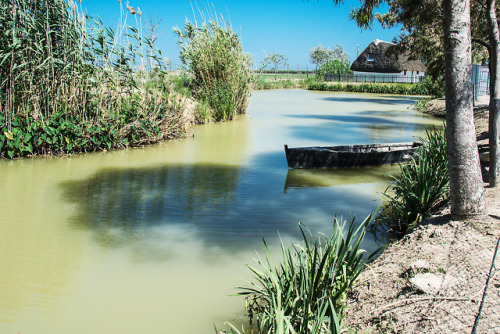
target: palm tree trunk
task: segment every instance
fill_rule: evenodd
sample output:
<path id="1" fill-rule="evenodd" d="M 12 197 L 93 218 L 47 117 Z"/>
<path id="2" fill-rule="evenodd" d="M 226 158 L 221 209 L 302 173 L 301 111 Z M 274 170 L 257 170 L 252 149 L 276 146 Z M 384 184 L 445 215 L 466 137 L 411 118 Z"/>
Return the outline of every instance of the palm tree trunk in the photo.
<path id="1" fill-rule="evenodd" d="M 480 215 L 484 213 L 483 185 L 480 167 L 479 156 L 476 143 L 476 136 L 473 115 L 473 103 L 471 62 L 470 4 L 470 0 L 444 0 L 445 50 L 445 73 L 447 137 L 450 180 L 450 198 L 452 219 L 464 219 L 468 217 Z"/>
<path id="2" fill-rule="evenodd" d="M 489 175 L 489 184 L 492 188 L 498 186 L 498 180 L 497 180 L 500 169 L 499 135 L 500 121 L 500 67 L 499 57 L 500 51 L 500 33 L 496 13 L 496 0 L 487 0 L 487 16 L 489 28 L 490 40 L 490 94 L 489 117 L 489 146 L 490 152 Z"/>

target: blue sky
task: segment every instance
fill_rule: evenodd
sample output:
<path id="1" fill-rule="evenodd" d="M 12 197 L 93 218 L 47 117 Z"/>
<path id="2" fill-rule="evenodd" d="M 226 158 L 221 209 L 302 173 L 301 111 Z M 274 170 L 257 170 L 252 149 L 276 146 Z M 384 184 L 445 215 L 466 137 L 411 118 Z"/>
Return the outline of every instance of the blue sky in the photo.
<path id="1" fill-rule="evenodd" d="M 375 39 L 390 41 L 400 33 L 399 28 L 383 29 L 377 21 L 371 30 L 362 30 L 348 17 L 353 7 L 359 6 L 359 1 L 347 0 L 340 6 L 335 6 L 331 0 L 255 0 L 251 1 L 233 0 L 192 1 L 188 0 L 129 0 L 130 6 L 141 8 L 143 22 L 151 17 L 156 21 L 161 18 L 161 29 L 166 32 L 159 37 L 157 46 L 162 50 L 163 55 L 171 59 L 174 67 L 180 65 L 178 54 L 177 37 L 171 29 L 176 26 L 183 27 L 186 18 L 194 22 L 193 8 L 199 23 L 200 18 L 199 9 L 208 13 L 207 6 L 214 7 L 217 12 L 230 19 L 234 30 L 240 35 L 244 50 L 251 54 L 257 65 L 265 55 L 264 51 L 281 53 L 287 57 L 290 68 L 312 66 L 309 59 L 309 50 L 319 44 L 329 47 L 341 44 L 353 62 L 359 47 L 360 52 Z M 82 6 L 89 14 L 99 16 L 106 25 L 116 29 L 120 16 L 120 3 L 116 0 L 82 0 Z M 128 24 L 136 22 L 129 17 Z"/>

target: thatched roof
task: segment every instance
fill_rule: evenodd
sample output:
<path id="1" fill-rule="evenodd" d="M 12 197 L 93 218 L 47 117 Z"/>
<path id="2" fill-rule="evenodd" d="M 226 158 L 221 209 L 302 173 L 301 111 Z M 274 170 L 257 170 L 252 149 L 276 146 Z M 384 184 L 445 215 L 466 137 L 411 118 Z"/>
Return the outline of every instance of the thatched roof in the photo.
<path id="1" fill-rule="evenodd" d="M 350 68 L 354 71 L 363 72 L 395 73 L 399 73 L 403 71 L 416 71 L 425 72 L 427 69 L 425 65 L 420 61 L 416 60 L 409 60 L 409 56 L 407 54 L 401 55 L 396 59 L 392 57 L 387 57 L 386 54 L 387 49 L 394 44 L 376 39 L 364 50 L 352 64 Z"/>

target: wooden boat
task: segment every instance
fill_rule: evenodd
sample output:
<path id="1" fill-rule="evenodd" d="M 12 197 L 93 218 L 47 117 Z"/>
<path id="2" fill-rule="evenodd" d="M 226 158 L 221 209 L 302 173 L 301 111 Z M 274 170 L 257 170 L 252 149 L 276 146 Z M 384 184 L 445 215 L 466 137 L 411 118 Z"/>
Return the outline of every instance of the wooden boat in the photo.
<path id="1" fill-rule="evenodd" d="M 421 144 L 417 142 L 408 142 L 404 143 L 396 143 L 342 146 L 289 148 L 285 144 L 285 152 L 289 168 L 336 168 L 353 167 L 374 166 L 387 165 L 408 162 L 416 153 L 418 148 Z"/>

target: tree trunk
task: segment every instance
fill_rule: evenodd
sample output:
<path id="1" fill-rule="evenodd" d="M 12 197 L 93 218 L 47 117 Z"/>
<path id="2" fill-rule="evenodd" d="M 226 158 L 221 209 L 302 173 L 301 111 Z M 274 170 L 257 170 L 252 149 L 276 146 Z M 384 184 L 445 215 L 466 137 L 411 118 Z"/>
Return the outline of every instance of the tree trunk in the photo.
<path id="1" fill-rule="evenodd" d="M 487 0 L 487 16 L 489 28 L 490 40 L 490 67 L 490 94 L 489 117 L 489 147 L 490 151 L 489 176 L 489 184 L 492 188 L 498 186 L 498 180 L 497 180 L 500 169 L 499 135 L 500 121 L 499 112 L 500 114 L 500 70 L 499 66 L 500 42 L 500 33 L 496 13 L 496 0 Z"/>
<path id="2" fill-rule="evenodd" d="M 444 0 L 445 50 L 445 73 L 447 137 L 450 180 L 450 198 L 452 219 L 464 219 L 468 217 L 482 215 L 485 207 L 483 195 L 483 188 L 473 115 L 473 106 L 471 59 L 470 5 L 470 0 Z"/>

